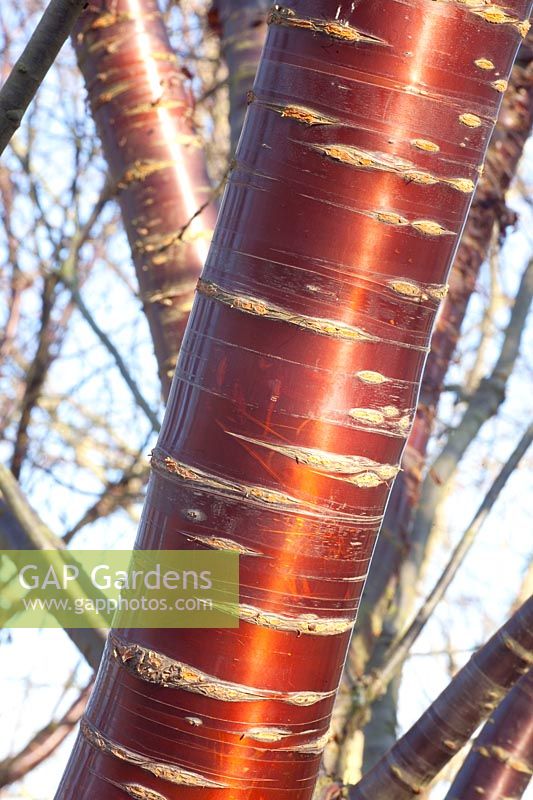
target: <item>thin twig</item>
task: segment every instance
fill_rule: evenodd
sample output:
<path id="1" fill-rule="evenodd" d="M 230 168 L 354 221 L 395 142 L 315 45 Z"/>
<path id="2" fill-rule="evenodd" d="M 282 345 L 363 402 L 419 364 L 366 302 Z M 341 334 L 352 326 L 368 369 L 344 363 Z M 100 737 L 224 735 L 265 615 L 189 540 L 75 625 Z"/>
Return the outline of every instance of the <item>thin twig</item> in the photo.
<path id="1" fill-rule="evenodd" d="M 453 552 L 441 575 L 404 634 L 391 647 L 385 657 L 385 666 L 375 674 L 372 686 L 380 691 L 387 686 L 403 664 L 410 650 L 437 606 L 441 601 L 459 569 L 505 485 L 533 441 L 533 423 L 531 423 L 524 433 L 515 449 L 495 479 L 472 520 Z"/>
<path id="2" fill-rule="evenodd" d="M 70 289 L 73 302 L 75 303 L 84 319 L 100 341 L 113 358 L 118 369 L 123 379 L 129 388 L 136 403 L 143 412 L 149 421 L 154 432 L 159 432 L 161 425 L 156 414 L 151 408 L 146 400 L 143 396 L 139 388 L 120 353 L 109 337 L 97 323 L 82 298 L 80 293 L 73 284 L 63 279 L 64 284 Z"/>
<path id="3" fill-rule="evenodd" d="M 62 717 L 58 720 L 54 720 L 36 733 L 21 751 L 0 761 L 0 789 L 19 780 L 53 754 L 75 727 L 84 713 L 94 682 L 93 678 L 75 700 Z"/>

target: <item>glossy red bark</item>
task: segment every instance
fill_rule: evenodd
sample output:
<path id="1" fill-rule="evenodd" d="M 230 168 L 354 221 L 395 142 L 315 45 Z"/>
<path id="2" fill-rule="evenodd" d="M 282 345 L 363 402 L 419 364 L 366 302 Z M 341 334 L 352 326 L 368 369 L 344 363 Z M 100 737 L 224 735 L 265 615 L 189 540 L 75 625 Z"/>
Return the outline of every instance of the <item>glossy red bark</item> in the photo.
<path id="1" fill-rule="evenodd" d="M 92 111 L 101 136 L 104 153 L 112 176 L 118 183 L 120 205 L 136 268 L 143 305 L 148 318 L 164 394 L 168 393 L 180 343 L 192 304 L 195 285 L 208 251 L 209 239 L 215 220 L 215 211 L 212 203 L 198 213 L 212 197 L 200 141 L 193 127 L 191 97 L 184 84 L 183 75 L 171 46 L 156 0 L 91 0 L 76 29 L 73 41 L 87 87 Z"/>
<path id="2" fill-rule="evenodd" d="M 220 536 L 248 554 L 241 556 L 241 622 L 239 630 L 195 631 L 120 631 L 106 654 L 84 728 L 56 798 L 114 800 L 129 795 L 150 800 L 310 800 L 336 688 L 380 521 L 412 417 L 434 318 L 502 94 L 492 83 L 507 76 L 518 42 L 525 5 L 517 1 L 501 25 L 455 3 L 379 1 L 363 4 L 294 0 L 289 11 L 276 8 L 254 88 L 255 99 L 250 108 L 183 346 L 153 467 L 138 543 L 141 548 L 197 548 L 220 545 Z M 495 59 L 494 75 L 473 64 L 480 57 Z M 165 687 L 169 670 L 181 687 Z"/>
<path id="3" fill-rule="evenodd" d="M 388 511 L 391 527 L 405 536 L 413 510 L 416 506 L 429 441 L 433 428 L 438 403 L 446 374 L 458 341 L 463 320 L 482 265 L 487 256 L 495 223 L 499 223 L 502 231 L 509 222 L 509 212 L 505 205 L 505 197 L 515 173 L 533 124 L 533 62 L 531 49 L 524 45 L 522 56 L 514 67 L 486 158 L 483 175 L 480 179 L 451 275 L 449 292 L 443 304 L 432 339 L 431 350 L 424 372 L 415 423 L 409 439 L 404 458 L 402 480 L 396 481 Z M 408 504 L 408 509 L 402 509 L 400 494 L 404 494 Z"/>
<path id="4" fill-rule="evenodd" d="M 372 651 L 380 625 L 375 623 L 384 617 L 391 599 L 402 561 L 410 552 L 410 531 L 425 471 L 428 444 L 432 433 L 442 387 L 458 341 L 462 323 L 482 265 L 487 255 L 494 225 L 497 221 L 504 224 L 508 216 L 505 206 L 505 196 L 516 170 L 533 123 L 533 63 L 530 49 L 524 44 L 513 70 L 487 154 L 484 171 L 478 185 L 452 269 L 448 294 L 442 305 L 432 338 L 431 349 L 424 371 L 415 420 L 402 461 L 402 471 L 394 484 L 372 566 L 371 573 L 349 659 L 353 674 L 363 673 Z M 396 607 L 393 602 L 393 628 L 396 624 Z"/>

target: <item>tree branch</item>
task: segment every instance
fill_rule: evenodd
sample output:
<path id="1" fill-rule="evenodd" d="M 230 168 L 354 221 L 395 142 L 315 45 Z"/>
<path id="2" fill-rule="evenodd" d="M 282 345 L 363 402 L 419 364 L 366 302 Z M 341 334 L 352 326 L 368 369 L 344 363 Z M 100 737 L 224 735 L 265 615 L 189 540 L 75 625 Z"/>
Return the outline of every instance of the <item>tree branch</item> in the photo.
<path id="1" fill-rule="evenodd" d="M 94 679 L 85 687 L 60 720 L 52 721 L 32 737 L 25 747 L 17 754 L 4 759 L 0 763 L 0 789 L 21 779 L 51 755 L 62 743 L 78 723 L 84 712 L 94 684 Z"/>
<path id="2" fill-rule="evenodd" d="M 63 542 L 48 528 L 31 507 L 12 474 L 4 465 L 0 464 L 0 490 L 4 502 L 0 501 L 0 546 L 4 549 L 33 550 L 60 550 L 64 548 Z M 67 629 L 66 633 L 94 670 L 98 667 L 105 643 L 106 636 L 103 631 L 92 628 L 85 629 Z"/>
<path id="3" fill-rule="evenodd" d="M 504 797 L 519 800 L 529 785 L 533 771 L 533 667 L 515 686 L 486 723 L 450 788 L 445 800 L 499 800 Z"/>
<path id="4" fill-rule="evenodd" d="M 417 579 L 432 530 L 435 510 L 445 496 L 462 458 L 484 424 L 497 413 L 505 398 L 507 384 L 519 355 L 522 337 L 533 297 L 533 258 L 523 273 L 498 358 L 490 375 L 482 380 L 474 393 L 460 422 L 450 433 L 448 439 L 441 452 L 433 462 L 424 481 L 420 502 L 415 516 L 411 537 L 411 553 L 409 559 L 404 563 L 402 581 L 408 591 Z"/>
<path id="5" fill-rule="evenodd" d="M 410 650 L 437 606 L 441 601 L 459 569 L 505 485 L 533 441 L 533 422 L 527 428 L 515 449 L 495 479 L 469 526 L 463 534 L 440 577 L 406 631 L 397 642 L 393 644 L 385 657 L 385 665 L 380 672 L 376 674 L 375 679 L 384 689 L 401 667 Z"/>
<path id="6" fill-rule="evenodd" d="M 26 110 L 71 31 L 82 10 L 88 5 L 87 0 L 51 0 L 31 38 L 0 91 L 0 155 L 20 125 Z"/>
<path id="7" fill-rule="evenodd" d="M 350 800 L 414 800 L 431 782 L 469 739 L 479 725 L 492 711 L 533 664 L 533 598 L 529 599 L 511 618 L 469 661 L 423 715 L 386 755 L 349 793 Z"/>
<path id="8" fill-rule="evenodd" d="M 161 425 L 159 419 L 148 403 L 130 372 L 125 362 L 117 348 L 102 328 L 97 324 L 75 285 L 67 280 L 66 276 L 62 276 L 63 283 L 69 288 L 73 301 L 76 305 L 82 316 L 96 336 L 111 355 L 124 381 L 128 387 L 137 405 L 144 413 L 151 425 L 154 432 L 159 432 Z"/>

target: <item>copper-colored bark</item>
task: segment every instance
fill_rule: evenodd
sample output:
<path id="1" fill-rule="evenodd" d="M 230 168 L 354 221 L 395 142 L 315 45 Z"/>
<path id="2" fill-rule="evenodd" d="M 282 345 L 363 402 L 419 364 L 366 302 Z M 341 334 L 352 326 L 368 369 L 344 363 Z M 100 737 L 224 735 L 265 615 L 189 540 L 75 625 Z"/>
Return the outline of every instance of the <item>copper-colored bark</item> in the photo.
<path id="1" fill-rule="evenodd" d="M 138 540 L 139 548 L 201 548 L 230 546 L 242 550 L 240 629 L 212 631 L 117 631 L 111 639 L 82 731 L 56 799 L 60 800 L 118 800 L 126 795 L 152 800 L 310 800 L 333 702 L 376 535 L 413 415 L 433 322 L 501 97 L 500 83 L 510 70 L 528 9 L 518 0 L 498 23 L 463 4 L 397 0 L 357 4 L 326 0 L 292 0 L 290 9 L 275 7 L 244 130 L 180 356 L 164 424 L 152 460 L 153 472 Z M 476 66 L 472 55 L 495 58 L 494 76 Z"/>
<path id="2" fill-rule="evenodd" d="M 461 325 L 481 267 L 488 251 L 494 224 L 507 218 L 505 195 L 515 172 L 533 123 L 533 63 L 529 49 L 524 48 L 524 53 L 514 67 L 488 151 L 483 174 L 479 182 L 450 277 L 449 292 L 442 306 L 432 339 L 431 350 L 424 372 L 415 421 L 402 461 L 402 470 L 393 488 L 371 569 L 371 578 L 367 586 L 356 633 L 351 647 L 350 662 L 355 673 L 364 671 L 366 661 L 371 653 L 390 599 L 401 562 L 409 550 L 409 531 L 418 500 L 429 441 L 444 380 L 460 334 Z"/>
<path id="3" fill-rule="evenodd" d="M 519 800 L 528 786 L 533 772 L 533 667 L 513 689 L 486 723 L 460 770 L 447 795 L 446 800 L 500 800 L 504 798 Z"/>
<path id="4" fill-rule="evenodd" d="M 474 290 L 481 265 L 487 256 L 494 224 L 498 223 L 503 230 L 509 219 L 509 213 L 505 205 L 505 195 L 514 176 L 533 123 L 533 62 L 529 54 L 529 59 L 515 64 L 488 152 L 483 175 L 480 180 L 450 278 L 449 291 L 433 334 L 431 350 L 424 373 L 415 423 L 408 442 L 403 462 L 406 490 L 402 491 L 402 485 L 399 480 L 393 494 L 389 515 L 390 524 L 396 532 L 405 533 L 405 524 L 398 527 L 400 514 L 393 498 L 405 494 L 410 506 L 409 517 L 416 504 L 427 447 L 433 427 L 438 402 L 445 377 L 458 341 L 462 324 L 469 300 Z"/>
<path id="5" fill-rule="evenodd" d="M 119 186 L 119 200 L 136 267 L 142 301 L 150 326 L 164 394 L 168 393 L 180 343 L 192 303 L 195 284 L 208 251 L 208 242 L 215 216 L 213 204 L 203 207 L 212 198 L 199 139 L 192 125 L 190 99 L 183 85 L 183 78 L 155 0 L 91 0 L 78 25 L 74 38 L 79 63 L 87 85 L 93 115 L 96 120 L 111 173 Z"/>

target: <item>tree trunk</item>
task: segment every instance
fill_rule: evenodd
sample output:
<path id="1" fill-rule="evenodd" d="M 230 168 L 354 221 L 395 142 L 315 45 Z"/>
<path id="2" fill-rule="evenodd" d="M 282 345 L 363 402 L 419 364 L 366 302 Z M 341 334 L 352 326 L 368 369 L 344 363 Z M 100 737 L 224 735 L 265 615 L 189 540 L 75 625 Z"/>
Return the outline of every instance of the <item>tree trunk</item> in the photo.
<path id="1" fill-rule="evenodd" d="M 183 85 L 183 78 L 155 0 L 91 0 L 76 29 L 74 40 L 78 61 L 86 83 L 92 110 L 101 136 L 104 151 L 113 179 L 118 183 L 120 205 L 136 268 L 142 301 L 149 322 L 164 395 L 168 394 L 180 344 L 192 303 L 195 285 L 208 251 L 208 241 L 214 224 L 215 212 L 201 148 L 202 144 L 193 127 L 191 101 Z"/>
<path id="2" fill-rule="evenodd" d="M 228 68 L 230 112 L 231 152 L 235 153 L 241 132 L 248 103 L 248 95 L 251 90 L 265 39 L 267 13 L 272 4 L 270 0 L 219 0 L 213 6 L 221 36 L 222 52 Z"/>
<path id="3" fill-rule="evenodd" d="M 509 691 L 530 669 L 533 663 L 533 598 L 529 599 L 496 634 L 470 660 L 424 714 L 384 757 L 349 793 L 350 800 L 414 800 L 427 788 L 441 770 L 466 743 L 479 725 L 499 704 Z M 475 785 L 473 793 L 467 797 L 475 797 Z M 527 721 L 531 728 L 531 718 Z M 483 793 L 476 797 L 485 797 Z"/>
<path id="4" fill-rule="evenodd" d="M 529 46 L 524 44 L 514 67 L 487 154 L 483 174 L 479 182 L 450 277 L 449 292 L 443 303 L 432 338 L 431 351 L 425 368 L 414 424 L 402 461 L 402 471 L 395 482 L 374 556 L 348 658 L 349 672 L 360 676 L 384 665 L 381 658 L 413 610 L 411 604 L 400 604 L 395 594 L 402 561 L 410 555 L 410 531 L 418 502 L 426 464 L 427 448 L 433 428 L 443 383 L 459 337 L 461 326 L 483 262 L 487 255 L 494 225 L 504 226 L 509 218 L 505 203 L 505 196 L 516 170 L 533 123 L 533 63 Z M 359 716 L 350 723 L 352 705 L 340 696 L 335 709 L 333 736 L 326 750 L 324 766 L 328 774 L 341 776 L 352 736 L 359 725 Z M 365 727 L 365 747 L 370 746 L 372 762 L 385 752 L 391 742 L 396 712 L 392 693 L 378 699 L 380 717 L 387 720 L 385 728 L 381 720 L 374 726 L 371 720 Z M 348 689 L 351 682 L 346 673 L 342 684 Z M 384 640 L 379 652 L 374 651 L 379 638 Z"/>
<path id="5" fill-rule="evenodd" d="M 141 548 L 229 549 L 241 553 L 239 629 L 113 632 L 85 721 L 57 798 L 115 800 L 123 797 L 215 800 L 310 800 L 335 694 L 380 521 L 411 422 L 435 314 L 455 250 L 516 48 L 527 27 L 519 1 L 503 18 L 459 4 L 387 1 L 357 5 L 329 0 L 293 0 L 290 10 L 275 6 L 250 108 L 182 349 L 164 424 L 152 460 L 153 472 L 137 544 Z M 474 62 L 491 55 L 497 63 L 490 73 Z"/>
<path id="6" fill-rule="evenodd" d="M 447 794 L 446 800 L 500 800 L 505 797 L 509 800 L 519 800 L 529 784 L 533 771 L 533 668 L 520 680 L 486 723 Z"/>
<path id="7" fill-rule="evenodd" d="M 513 71 L 487 155 L 483 174 L 479 182 L 450 277 L 450 288 L 442 307 L 432 339 L 431 350 L 424 372 L 415 421 L 402 462 L 402 471 L 395 483 L 388 506 L 371 571 L 372 579 L 368 582 L 350 654 L 350 663 L 354 672 L 361 675 L 372 652 L 394 590 L 400 564 L 409 549 L 409 531 L 417 505 L 425 466 L 427 449 L 445 376 L 458 340 L 463 319 L 482 264 L 487 254 L 494 224 L 508 216 L 505 207 L 505 195 L 515 172 L 533 123 L 533 62 L 525 44 Z"/>

